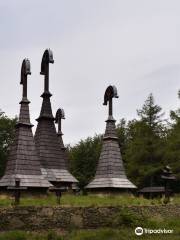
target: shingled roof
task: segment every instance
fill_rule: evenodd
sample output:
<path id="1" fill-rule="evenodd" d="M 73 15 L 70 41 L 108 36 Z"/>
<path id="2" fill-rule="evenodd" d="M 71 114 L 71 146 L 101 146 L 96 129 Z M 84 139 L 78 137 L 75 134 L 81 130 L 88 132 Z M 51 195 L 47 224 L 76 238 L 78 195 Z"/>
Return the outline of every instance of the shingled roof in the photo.
<path id="1" fill-rule="evenodd" d="M 65 113 L 63 109 L 61 108 L 59 108 L 56 113 L 55 120 L 55 122 L 58 126 L 57 135 L 60 147 L 62 151 L 64 160 L 65 160 L 65 163 L 67 170 L 69 166 L 68 167 L 69 163 L 68 165 L 69 161 L 68 154 L 66 150 L 66 146 L 65 148 L 63 140 L 62 135 L 63 137 L 62 128 L 62 119 L 65 119 Z"/>
<path id="2" fill-rule="evenodd" d="M 165 193 L 165 187 L 163 186 L 153 186 L 149 187 L 145 187 L 139 190 L 138 193 L 162 193 L 160 192 Z"/>
<path id="3" fill-rule="evenodd" d="M 113 118 L 112 111 L 112 98 L 114 97 L 118 98 L 117 91 L 117 90 L 115 86 L 109 86 L 106 90 L 104 98 L 104 105 L 107 105 L 107 102 L 109 102 L 109 115 L 107 120 L 106 121 L 106 128 L 103 140 L 102 148 L 95 175 L 94 179 L 85 187 L 88 189 L 129 189 L 136 188 L 136 186 L 130 182 L 127 178 L 123 164 L 122 158 L 119 145 L 118 140 L 116 133 L 116 129 L 115 124 L 116 120 Z"/>
<path id="4" fill-rule="evenodd" d="M 63 158 L 65 162 L 66 169 L 68 170 L 69 168 L 69 159 L 67 149 L 64 144 L 62 136 L 63 136 L 62 127 L 62 119 L 65 119 L 65 113 L 63 109 L 61 108 L 59 108 L 56 113 L 55 119 L 55 123 L 58 125 L 57 130 L 57 135 L 59 143 L 59 146 L 62 152 Z M 75 189 L 76 189 L 76 183 L 78 182 L 76 178 L 76 182 L 73 183 L 72 188 Z"/>
<path id="5" fill-rule="evenodd" d="M 68 184 L 68 185 L 77 181 L 69 172 L 67 169 L 66 164 L 64 157 L 64 152 L 61 148 L 56 131 L 54 120 L 55 120 L 52 113 L 50 98 L 52 96 L 49 90 L 49 63 L 54 63 L 52 51 L 48 48 L 44 53 L 42 60 L 41 67 L 41 74 L 45 76 L 45 83 L 44 92 L 41 96 L 43 99 L 43 101 L 39 118 L 37 120 L 38 123 L 35 135 L 35 139 L 36 147 L 38 151 L 40 158 L 41 166 L 41 170 L 43 174 L 48 180 L 54 184 L 61 182 L 63 184 Z"/>
<path id="6" fill-rule="evenodd" d="M 20 108 L 20 112 L 19 119 L 16 125 L 15 130 L 15 137 L 13 142 L 10 148 L 10 152 L 8 158 L 5 173 L 0 182 L 0 187 L 8 187 L 15 186 L 15 181 L 17 178 L 20 182 L 20 186 L 32 188 L 47 188 L 53 186 L 42 176 L 40 166 L 40 161 L 36 150 L 32 132 L 32 126 L 34 126 L 30 123 L 29 108 L 29 102 L 27 98 L 27 75 L 30 74 L 30 63 L 28 59 L 24 59 L 21 70 L 21 83 L 23 86 L 23 97 L 20 103 L 21 107 Z"/>

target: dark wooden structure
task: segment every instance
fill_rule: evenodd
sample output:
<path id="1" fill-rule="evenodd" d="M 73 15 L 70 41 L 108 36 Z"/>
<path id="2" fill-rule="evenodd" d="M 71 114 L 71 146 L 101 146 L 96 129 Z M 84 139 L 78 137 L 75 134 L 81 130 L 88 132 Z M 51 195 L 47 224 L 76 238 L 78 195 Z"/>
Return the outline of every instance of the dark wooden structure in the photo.
<path id="1" fill-rule="evenodd" d="M 68 186 L 64 186 L 63 181 L 62 183 L 61 179 L 56 179 L 56 186 L 50 187 L 49 190 L 50 192 L 54 192 L 56 196 L 57 202 L 57 204 L 61 205 L 60 204 L 60 200 L 63 192 L 66 192 L 68 190 Z"/>
<path id="2" fill-rule="evenodd" d="M 96 173 L 94 178 L 85 188 L 92 191 L 105 192 L 118 192 L 131 189 L 135 189 L 137 187 L 130 182 L 127 178 L 123 164 L 120 148 L 118 141 L 118 138 L 116 134 L 116 129 L 115 124 L 116 120 L 113 117 L 113 106 L 112 102 L 113 98 L 118 98 L 117 90 L 115 86 L 110 86 L 105 90 L 104 101 L 104 105 L 107 105 L 109 101 L 109 111 L 108 118 L 106 121 L 106 128 L 105 133 L 103 139 L 103 143 L 99 161 L 97 166 Z"/>
<path id="3" fill-rule="evenodd" d="M 65 119 L 65 113 L 63 109 L 61 108 L 59 108 L 56 113 L 55 119 L 55 123 L 56 123 L 58 127 L 57 134 L 58 139 L 60 146 L 61 149 L 63 154 L 63 158 L 64 158 L 67 169 L 68 169 L 69 163 L 68 155 L 66 150 L 66 146 L 65 148 L 63 140 L 62 135 L 63 137 L 62 128 L 62 119 Z"/>
<path id="4" fill-rule="evenodd" d="M 19 205 L 20 201 L 20 198 L 22 190 L 27 190 L 27 187 L 21 187 L 20 184 L 20 180 L 21 179 L 17 178 L 15 180 L 15 186 L 13 187 L 11 186 L 6 189 L 11 190 L 14 192 L 14 205 Z"/>
<path id="5" fill-rule="evenodd" d="M 144 197 L 148 198 L 161 197 L 165 196 L 166 201 L 168 202 L 170 197 L 173 193 L 173 192 L 170 185 L 171 185 L 172 181 L 173 181 L 176 179 L 172 172 L 171 168 L 169 166 L 165 166 L 164 169 L 159 172 L 157 176 L 161 182 L 161 186 L 153 186 L 152 182 L 153 175 L 151 178 L 151 186 L 148 186 L 143 188 L 137 191 L 138 195 L 142 195 Z M 162 186 L 163 184 L 164 182 L 164 186 Z M 163 179 L 163 183 L 162 181 Z"/>
<path id="6" fill-rule="evenodd" d="M 172 193 L 172 191 L 170 187 L 171 183 L 175 180 L 176 180 L 176 177 L 173 175 L 171 167 L 170 168 L 167 164 L 167 166 L 165 166 L 162 172 L 162 173 L 161 177 L 164 182 L 165 193 L 165 197 L 167 200 L 168 203 L 169 201 L 170 196 Z"/>
<path id="7" fill-rule="evenodd" d="M 161 186 L 152 186 L 150 187 L 145 187 L 139 190 L 138 193 L 139 196 L 142 196 L 146 198 L 162 197 L 165 195 L 165 187 Z"/>
<path id="8" fill-rule="evenodd" d="M 57 135 L 60 146 L 62 152 L 63 158 L 65 162 L 66 169 L 69 170 L 69 159 L 67 149 L 64 145 L 63 138 L 62 139 L 63 134 L 62 129 L 62 119 L 65 119 L 65 114 L 64 109 L 60 108 L 59 108 L 56 113 L 55 118 L 55 122 L 57 125 Z M 73 190 L 77 190 L 78 189 L 77 187 L 77 183 L 78 181 L 77 180 L 73 182 L 72 187 Z"/>
<path id="9" fill-rule="evenodd" d="M 55 118 L 53 117 L 50 99 L 52 95 L 49 91 L 49 64 L 54 62 L 53 58 L 53 54 L 51 50 L 47 49 L 44 53 L 42 58 L 41 69 L 41 74 L 44 75 L 44 92 L 41 96 L 43 99 L 43 101 L 39 118 L 37 120 L 38 123 L 35 135 L 35 141 L 37 150 L 40 157 L 41 166 L 41 170 L 43 174 L 43 176 L 55 186 L 58 184 L 57 179 L 61 179 L 63 186 L 71 187 L 72 183 L 77 182 L 77 181 L 70 173 L 67 169 L 66 164 L 64 157 L 64 151 L 61 149 L 56 131 L 55 124 L 54 122 Z"/>
<path id="10" fill-rule="evenodd" d="M 29 101 L 27 98 L 27 75 L 31 74 L 30 69 L 30 63 L 28 59 L 24 59 L 22 64 L 21 73 L 21 82 L 19 83 L 23 85 L 23 93 L 22 100 L 20 103 L 21 107 L 20 108 L 20 112 L 19 119 L 16 125 L 15 130 L 15 138 L 11 146 L 8 158 L 5 172 L 4 176 L 0 179 L 0 185 L 1 189 L 9 189 L 13 187 L 17 188 L 19 192 L 20 187 L 24 187 L 34 189 L 42 189 L 46 190 L 52 185 L 45 179 L 41 173 L 40 160 L 36 150 L 32 132 L 32 126 L 34 126 L 30 123 L 29 106 Z M 18 188 L 16 180 L 19 179 L 20 186 Z"/>

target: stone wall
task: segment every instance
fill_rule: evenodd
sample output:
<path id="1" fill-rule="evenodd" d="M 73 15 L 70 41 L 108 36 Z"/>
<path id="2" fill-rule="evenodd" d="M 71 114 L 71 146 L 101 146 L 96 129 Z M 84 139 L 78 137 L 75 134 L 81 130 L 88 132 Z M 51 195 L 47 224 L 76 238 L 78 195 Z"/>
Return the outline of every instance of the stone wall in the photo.
<path id="1" fill-rule="evenodd" d="M 136 217 L 140 220 L 146 217 L 150 218 L 155 216 L 155 215 L 161 218 L 166 218 L 169 216 L 173 217 L 180 218 L 180 205 L 169 205 L 165 206 L 140 206 L 118 207 L 33 207 L 16 207 L 0 208 L 0 231 L 15 230 L 29 230 L 54 229 L 61 228 L 59 229 L 82 228 L 86 229 L 86 228 L 111 227 L 116 227 L 123 224 L 122 220 L 123 221 L 128 224 L 128 221 L 131 221 L 131 216 Z M 125 213 L 125 218 L 120 219 Z"/>

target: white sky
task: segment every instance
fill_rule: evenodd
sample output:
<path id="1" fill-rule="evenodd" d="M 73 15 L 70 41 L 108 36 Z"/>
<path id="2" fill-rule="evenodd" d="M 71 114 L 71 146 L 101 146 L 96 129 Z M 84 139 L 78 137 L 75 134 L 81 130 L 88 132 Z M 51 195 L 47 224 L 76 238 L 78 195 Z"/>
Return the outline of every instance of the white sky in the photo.
<path id="1" fill-rule="evenodd" d="M 120 0 L 33 0 L 29 1 L 21 0 L 0 0 L 0 107 L 8 116 L 13 117 L 19 114 L 19 101 L 21 100 L 22 88 L 20 84 L 20 73 L 22 60 L 26 57 L 30 58 L 32 75 L 28 79 L 28 97 L 30 101 L 31 121 L 34 125 L 33 132 L 36 127 L 35 119 L 39 116 L 42 100 L 40 96 L 43 91 L 43 76 L 39 75 L 42 55 L 46 48 L 51 48 L 54 54 L 55 63 L 50 65 L 50 90 L 53 95 L 51 101 L 54 115 L 58 107 L 64 108 L 67 120 L 63 121 L 64 143 L 74 143 L 88 136 L 92 136 L 96 133 L 103 133 L 105 126 L 104 122 L 107 116 L 107 107 L 102 106 L 104 91 L 109 84 L 116 85 L 120 98 L 114 100 L 114 115 L 117 121 L 121 118 L 131 119 L 136 117 L 136 109 L 141 107 L 150 92 L 154 94 L 156 103 L 160 105 L 168 116 L 169 110 L 178 108 L 179 104 L 177 93 L 180 87 L 180 16 L 179 12 L 180 6 L 180 0 L 128 0 L 124 1 Z"/>

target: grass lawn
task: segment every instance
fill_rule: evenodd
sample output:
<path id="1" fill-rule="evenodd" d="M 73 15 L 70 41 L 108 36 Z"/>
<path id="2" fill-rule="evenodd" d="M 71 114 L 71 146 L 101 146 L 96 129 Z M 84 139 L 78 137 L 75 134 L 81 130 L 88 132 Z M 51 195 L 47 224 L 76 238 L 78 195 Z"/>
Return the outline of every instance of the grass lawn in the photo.
<path id="1" fill-rule="evenodd" d="M 79 231 L 74 230 L 71 232 L 57 233 L 53 231 L 46 233 L 35 233 L 19 231 L 8 232 L 0 234 L 0 240 L 134 240 L 139 239 L 146 240 L 179 240 L 180 232 L 180 225 L 178 226 L 173 225 L 173 227 L 170 225 L 166 224 L 161 226 L 156 226 L 156 228 L 162 227 L 161 228 L 167 227 L 165 228 L 169 229 L 173 229 L 175 233 L 169 234 L 144 234 L 141 236 L 136 236 L 134 232 L 134 228 L 126 228 L 126 227 L 119 229 L 107 229 L 109 228 L 94 230 L 77 230 Z M 153 229 L 155 229 L 154 226 Z"/>
<path id="2" fill-rule="evenodd" d="M 136 197 L 132 195 L 127 194 L 119 195 L 108 196 L 88 195 L 85 196 L 77 195 L 64 194 L 61 199 L 61 206 L 77 206 L 81 207 L 90 206 L 118 206 L 125 205 L 123 206 L 136 205 L 158 205 L 163 203 L 163 199 L 154 199 L 150 200 L 140 197 Z M 52 194 L 47 195 L 49 196 L 41 196 L 37 197 L 29 196 L 24 196 L 21 198 L 20 205 L 23 206 L 53 206 L 57 205 L 56 201 L 56 197 Z M 11 206 L 14 200 L 10 197 L 4 195 L 0 195 L 0 206 Z M 180 197 L 179 195 L 172 197 L 171 202 L 173 204 L 180 204 Z"/>

